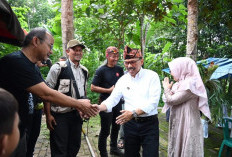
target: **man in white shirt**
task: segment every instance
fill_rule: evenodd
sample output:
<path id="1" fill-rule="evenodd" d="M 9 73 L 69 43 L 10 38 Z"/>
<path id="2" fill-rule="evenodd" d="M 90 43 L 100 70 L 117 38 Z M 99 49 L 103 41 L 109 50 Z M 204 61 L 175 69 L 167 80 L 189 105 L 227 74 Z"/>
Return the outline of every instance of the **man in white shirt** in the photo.
<path id="1" fill-rule="evenodd" d="M 114 89 L 110 96 L 98 106 L 100 111 L 111 112 L 112 108 L 118 103 L 121 97 L 123 97 L 125 101 L 125 109 L 121 111 L 121 115 L 117 117 L 116 123 L 120 124 L 124 124 L 125 140 L 125 157 L 140 157 L 140 147 L 142 146 L 143 150 L 142 157 L 159 157 L 159 124 L 157 116 L 158 112 L 157 109 L 160 97 L 161 91 L 160 80 L 156 72 L 142 68 L 143 62 L 141 51 L 138 49 L 132 49 L 126 46 L 124 50 L 124 64 L 128 72 L 120 78 L 116 84 Z"/>

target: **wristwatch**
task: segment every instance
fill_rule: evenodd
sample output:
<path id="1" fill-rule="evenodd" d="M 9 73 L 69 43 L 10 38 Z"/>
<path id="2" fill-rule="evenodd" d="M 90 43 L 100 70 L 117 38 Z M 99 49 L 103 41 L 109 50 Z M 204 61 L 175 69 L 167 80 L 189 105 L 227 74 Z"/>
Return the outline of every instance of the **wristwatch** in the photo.
<path id="1" fill-rule="evenodd" d="M 131 111 L 134 113 L 132 114 L 135 119 L 136 117 L 137 119 L 138 115 L 135 110 Z"/>

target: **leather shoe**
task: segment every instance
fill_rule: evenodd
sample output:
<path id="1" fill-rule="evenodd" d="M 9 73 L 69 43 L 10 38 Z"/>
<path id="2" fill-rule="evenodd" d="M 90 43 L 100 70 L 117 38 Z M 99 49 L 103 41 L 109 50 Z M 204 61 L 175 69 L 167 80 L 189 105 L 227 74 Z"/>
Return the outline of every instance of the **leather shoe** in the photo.
<path id="1" fill-rule="evenodd" d="M 120 150 L 117 148 L 111 148 L 110 150 L 110 154 L 113 155 L 119 156 L 122 157 L 124 156 L 124 153 Z"/>

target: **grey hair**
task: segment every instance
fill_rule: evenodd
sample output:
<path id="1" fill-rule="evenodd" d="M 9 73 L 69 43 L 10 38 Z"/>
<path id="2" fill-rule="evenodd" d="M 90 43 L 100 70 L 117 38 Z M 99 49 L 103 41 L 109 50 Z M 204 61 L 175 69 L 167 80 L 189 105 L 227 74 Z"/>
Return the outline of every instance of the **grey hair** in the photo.
<path id="1" fill-rule="evenodd" d="M 23 47 L 25 47 L 29 46 L 33 38 L 34 37 L 35 37 L 39 38 L 42 43 L 46 38 L 46 33 L 50 33 L 44 28 L 42 28 L 36 27 L 38 28 L 33 28 L 26 36 L 23 43 Z"/>

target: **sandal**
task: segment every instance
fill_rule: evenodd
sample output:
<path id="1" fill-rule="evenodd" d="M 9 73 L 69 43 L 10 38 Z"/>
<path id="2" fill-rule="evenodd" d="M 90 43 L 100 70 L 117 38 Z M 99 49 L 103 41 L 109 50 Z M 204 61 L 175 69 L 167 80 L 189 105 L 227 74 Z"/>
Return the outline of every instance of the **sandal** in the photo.
<path id="1" fill-rule="evenodd" d="M 119 140 L 117 144 L 117 147 L 120 149 L 124 149 L 124 139 L 122 138 L 120 139 Z"/>

